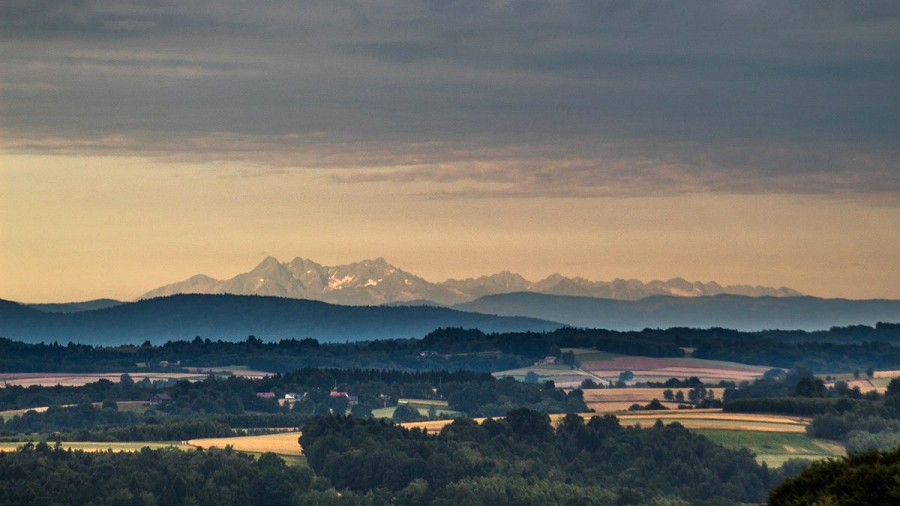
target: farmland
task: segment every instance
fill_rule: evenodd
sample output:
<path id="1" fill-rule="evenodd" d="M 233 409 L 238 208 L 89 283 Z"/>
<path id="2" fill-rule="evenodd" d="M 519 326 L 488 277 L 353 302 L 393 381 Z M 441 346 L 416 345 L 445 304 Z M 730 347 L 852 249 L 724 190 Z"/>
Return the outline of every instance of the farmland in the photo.
<path id="1" fill-rule="evenodd" d="M 281 433 L 256 436 L 250 436 L 223 438 L 213 438 L 195 439 L 187 441 L 188 446 L 205 449 L 216 448 L 222 449 L 229 445 L 236 451 L 252 453 L 260 453 L 271 452 L 283 456 L 298 457 L 303 454 L 298 441 L 300 433 L 296 431 L 290 431 Z"/>
<path id="2" fill-rule="evenodd" d="M 129 442 L 125 443 L 115 442 L 61 442 L 61 449 L 68 450 L 90 452 L 104 452 L 108 451 L 117 452 L 136 452 L 146 447 L 153 449 L 166 448 L 174 448 L 189 449 L 190 447 L 177 443 L 159 442 Z M 16 451 L 26 443 L 20 442 L 2 442 L 0 445 L 0 452 Z"/>
<path id="3" fill-rule="evenodd" d="M 0 373 L 0 384 L 7 385 L 18 385 L 26 387 L 35 385 L 44 386 L 82 386 L 102 380 L 118 383 L 123 373 Z M 128 373 L 131 378 L 137 382 L 147 379 L 151 381 L 182 380 L 196 381 L 204 379 L 208 375 L 201 373 Z"/>
<path id="4" fill-rule="evenodd" d="M 733 362 L 700 359 L 685 357 L 671 357 L 663 358 L 623 355 L 593 350 L 570 348 L 563 351 L 572 351 L 580 366 L 572 366 L 552 364 L 541 364 L 496 372 L 494 376 L 500 378 L 509 376 L 521 381 L 533 372 L 538 382 L 552 380 L 557 387 L 568 388 L 578 387 L 586 378 L 602 384 L 611 384 L 616 382 L 623 371 L 631 371 L 635 377 L 626 383 L 647 382 L 663 382 L 673 377 L 681 379 L 695 377 L 706 383 L 716 383 L 720 381 L 751 381 L 762 376 L 769 367 L 749 365 Z"/>
<path id="5" fill-rule="evenodd" d="M 607 389 L 583 389 L 584 401 L 588 407 L 598 413 L 622 411 L 626 410 L 634 404 L 647 404 L 655 399 L 660 401 L 669 408 L 675 409 L 681 403 L 665 401 L 664 396 L 665 388 L 609 388 Z M 712 391 L 717 399 L 722 399 L 723 388 L 708 388 L 707 391 Z M 671 388 L 673 392 L 682 391 L 686 394 L 689 389 Z"/>
<path id="6" fill-rule="evenodd" d="M 809 422 L 807 418 L 776 415 L 725 413 L 717 409 L 699 410 L 650 411 L 615 414 L 621 425 L 649 428 L 659 420 L 666 424 L 677 422 L 687 429 L 705 436 L 729 448 L 747 448 L 756 454 L 759 461 L 777 467 L 790 458 L 816 459 L 843 454 L 843 447 L 806 437 L 805 430 Z M 405 427 L 422 429 L 429 433 L 436 433 L 452 421 L 426 421 L 401 424 Z M 551 422 L 557 425 L 564 415 L 551 415 Z M 588 419 L 597 414 L 584 412 L 581 417 Z M 483 422 L 485 418 L 478 418 L 477 423 Z"/>
<path id="7" fill-rule="evenodd" d="M 736 430 L 723 430 L 695 429 L 694 431 L 728 448 L 737 449 L 745 448 L 750 450 L 757 456 L 757 460 L 775 468 L 780 467 L 786 460 L 795 459 L 814 460 L 831 457 L 840 456 L 845 453 L 841 446 L 808 437 L 802 434 L 769 432 L 765 433 Z"/>
<path id="8" fill-rule="evenodd" d="M 762 376 L 770 368 L 729 362 L 689 358 L 663 358 L 632 356 L 617 356 L 602 360 L 591 360 L 581 361 L 581 368 L 591 374 L 614 382 L 622 371 L 631 371 L 634 375 L 634 382 L 660 382 L 672 378 L 685 378 L 695 376 L 704 382 L 713 383 L 720 381 L 751 381 Z"/>
<path id="9" fill-rule="evenodd" d="M 665 423 L 677 422 L 689 429 L 724 430 L 734 430 L 754 432 L 804 433 L 809 420 L 805 418 L 780 415 L 750 414 L 742 413 L 725 413 L 718 409 L 693 409 L 687 410 L 646 411 L 615 414 L 621 425 L 649 427 L 659 420 Z M 430 421 L 412 422 L 401 424 L 405 427 L 426 429 L 429 433 L 440 431 L 444 426 L 453 423 L 451 419 Z M 566 415 L 550 415 L 551 422 L 555 424 Z M 586 420 L 599 415 L 596 413 L 583 413 L 579 415 Z M 475 421 L 481 423 L 486 418 L 476 418 Z"/>

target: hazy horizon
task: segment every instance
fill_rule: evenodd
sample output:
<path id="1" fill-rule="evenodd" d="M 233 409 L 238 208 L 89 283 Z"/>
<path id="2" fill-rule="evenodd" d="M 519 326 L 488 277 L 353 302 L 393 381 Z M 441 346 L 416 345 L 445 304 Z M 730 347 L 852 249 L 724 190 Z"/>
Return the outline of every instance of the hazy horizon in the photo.
<path id="1" fill-rule="evenodd" d="M 587 2 L 350 0 L 176 2 L 156 5 L 129 0 L 87 1 L 74 4 L 11 2 L 0 9 L 0 298 L 33 303 L 80 301 L 106 297 L 129 301 L 148 290 L 202 273 L 221 280 L 245 272 L 269 254 L 284 261 L 300 256 L 329 266 L 378 257 L 430 281 L 487 275 L 508 269 L 534 281 L 555 273 L 601 281 L 670 279 L 791 288 L 820 297 L 900 299 L 900 6 L 898 2 Z"/>

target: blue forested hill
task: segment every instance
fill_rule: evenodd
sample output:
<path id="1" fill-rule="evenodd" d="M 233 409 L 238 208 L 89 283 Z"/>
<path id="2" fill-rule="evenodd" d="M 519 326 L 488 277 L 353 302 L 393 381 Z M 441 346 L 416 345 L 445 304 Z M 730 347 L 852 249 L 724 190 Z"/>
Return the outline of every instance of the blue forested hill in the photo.
<path id="1" fill-rule="evenodd" d="M 774 329 L 824 330 L 834 326 L 843 326 L 859 324 L 871 325 L 881 321 L 900 322 L 900 300 L 865 300 L 825 299 L 813 297 L 755 297 L 728 295 L 697 297 L 652 296 L 634 301 L 615 300 L 586 297 L 549 295 L 521 292 L 488 296 L 452 307 L 459 310 L 507 316 L 527 316 L 555 321 L 574 326 L 620 330 L 640 330 L 646 328 L 692 327 L 697 328 L 721 327 L 747 331 Z"/>
<path id="2" fill-rule="evenodd" d="M 177 295 L 127 303 L 104 309 L 71 313 L 48 313 L 9 301 L 0 301 L 0 336 L 27 342 L 75 342 L 91 344 L 139 344 L 147 340 L 157 343 L 173 340 L 193 339 L 194 335 L 212 339 L 243 340 L 251 334 L 265 340 L 312 337 L 327 342 L 420 337 L 439 327 L 478 328 L 485 332 L 542 331 L 559 328 L 560 324 L 532 318 L 491 316 L 444 308 L 419 306 L 413 307 L 341 306 L 314 301 L 273 297 L 225 295 Z"/>

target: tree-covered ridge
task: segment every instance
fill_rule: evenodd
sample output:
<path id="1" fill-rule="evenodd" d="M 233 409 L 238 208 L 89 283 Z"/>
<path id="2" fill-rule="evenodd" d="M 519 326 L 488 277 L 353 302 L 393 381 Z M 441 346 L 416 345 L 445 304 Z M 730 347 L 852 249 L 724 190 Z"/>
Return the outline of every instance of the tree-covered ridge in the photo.
<path id="1" fill-rule="evenodd" d="M 614 416 L 595 417 L 586 422 L 578 415 L 568 415 L 554 431 L 546 415 L 526 409 L 510 411 L 504 419 L 489 420 L 480 425 L 468 420 L 457 420 L 435 437 L 377 420 L 361 420 L 345 417 L 320 417 L 304 427 L 302 441 L 310 466 L 337 487 L 361 493 L 384 488 L 396 494 L 417 494 L 422 503 L 451 504 L 447 499 L 478 504 L 489 504 L 500 495 L 508 501 L 507 483 L 565 483 L 582 492 L 599 487 L 606 492 L 596 497 L 599 504 L 649 504 L 664 498 L 711 504 L 728 504 L 763 501 L 772 478 L 766 468 L 758 466 L 750 452 L 727 450 L 674 424 L 647 429 L 622 427 Z"/>
<path id="2" fill-rule="evenodd" d="M 266 454 L 257 459 L 251 456 L 230 451 L 211 451 L 151 450 L 147 448 L 135 453 L 89 453 L 56 449 L 42 443 L 37 445 L 27 444 L 20 451 L 0 454 L 0 502 L 6 505 L 66 504 L 71 505 L 253 505 L 268 506 L 318 503 L 319 490 L 327 489 L 327 485 L 316 479 L 308 468 L 286 466 L 283 460 L 272 454 Z"/>
<path id="3" fill-rule="evenodd" d="M 631 332 L 590 329 L 563 328 L 549 332 L 518 332 L 490 333 L 459 328 L 445 328 L 432 331 L 420 339 L 396 339 L 339 343 L 321 343 L 314 339 L 283 339 L 273 343 L 254 336 L 238 342 L 215 341 L 197 336 L 191 341 L 170 341 L 160 345 L 150 344 L 107 347 L 72 343 L 27 344 L 0 337 L 0 370 L 10 372 L 129 372 L 243 364 L 257 370 L 285 372 L 307 367 L 362 368 L 416 371 L 461 369 L 487 372 L 521 367 L 548 355 L 558 356 L 561 347 L 591 348 L 613 353 L 659 357 L 681 357 L 687 347 L 693 350 L 693 357 L 790 368 L 802 367 L 818 372 L 848 372 L 869 367 L 891 368 L 900 366 L 900 324 L 880 323 L 873 327 L 860 325 L 813 332 L 776 330 L 759 332 L 742 332 L 719 328 L 703 329 L 685 328 L 653 329 Z"/>

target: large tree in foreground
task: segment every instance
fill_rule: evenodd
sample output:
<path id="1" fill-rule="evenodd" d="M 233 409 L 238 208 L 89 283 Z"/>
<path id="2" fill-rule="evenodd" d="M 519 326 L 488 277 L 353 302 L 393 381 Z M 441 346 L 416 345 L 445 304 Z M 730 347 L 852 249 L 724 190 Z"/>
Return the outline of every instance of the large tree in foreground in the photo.
<path id="1" fill-rule="evenodd" d="M 841 459 L 830 459 L 814 463 L 796 477 L 787 480 L 770 492 L 769 504 L 773 506 L 815 505 L 879 505 L 900 504 L 900 447 L 888 452 L 870 451 L 851 455 Z"/>

